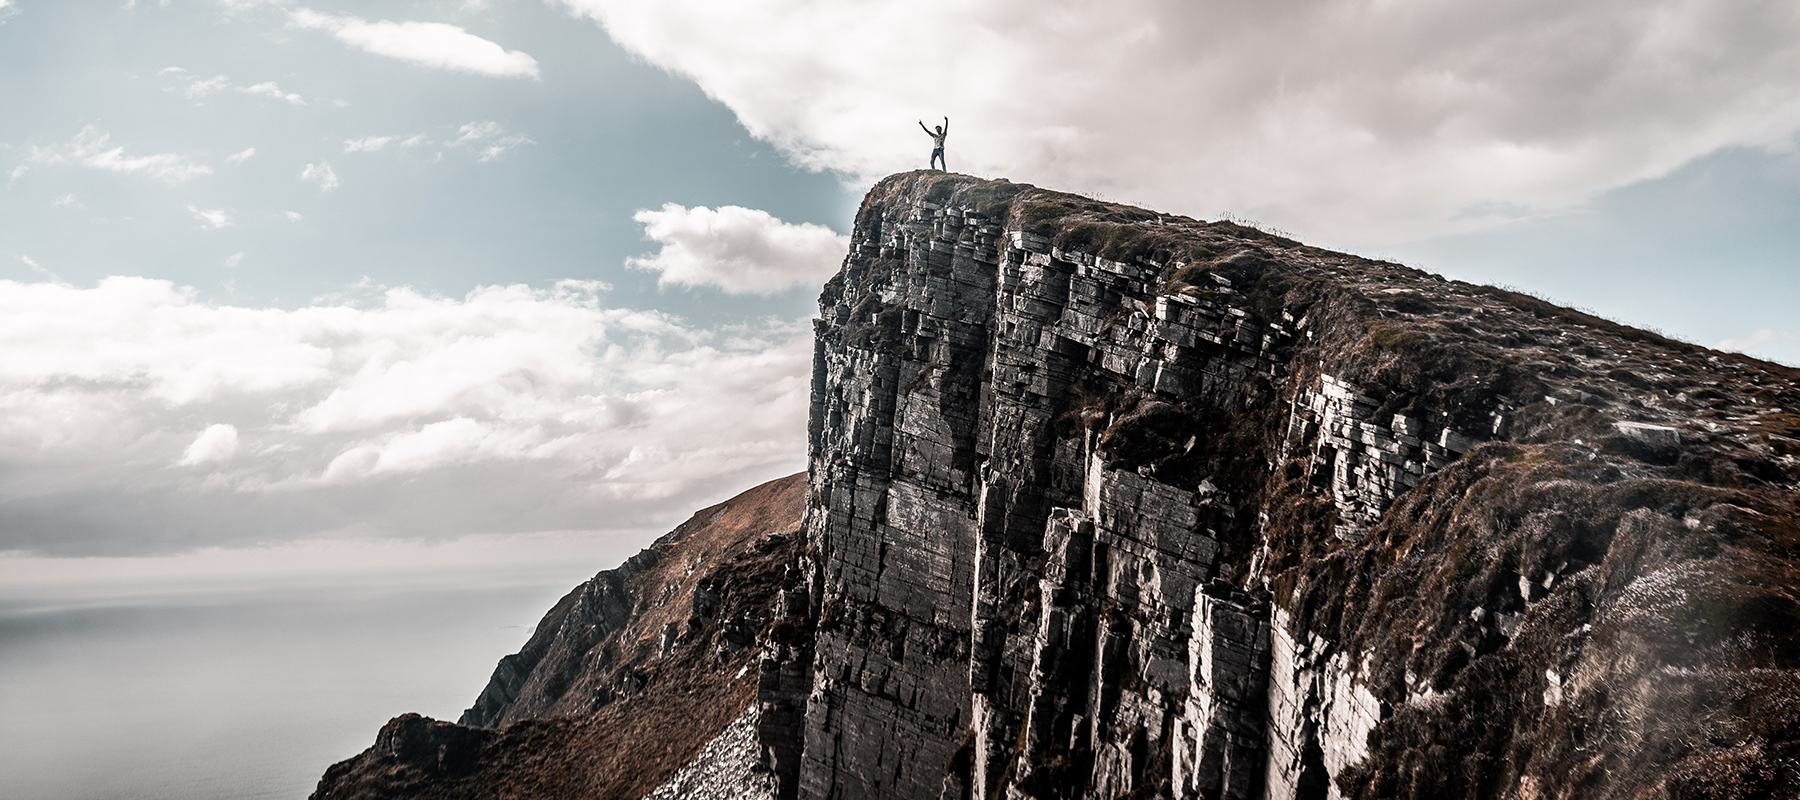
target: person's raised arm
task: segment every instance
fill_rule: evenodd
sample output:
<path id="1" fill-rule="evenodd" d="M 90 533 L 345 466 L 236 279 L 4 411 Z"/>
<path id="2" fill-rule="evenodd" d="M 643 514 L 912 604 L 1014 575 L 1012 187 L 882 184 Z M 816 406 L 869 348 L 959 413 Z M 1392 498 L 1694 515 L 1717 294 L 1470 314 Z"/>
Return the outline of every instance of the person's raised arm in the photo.
<path id="1" fill-rule="evenodd" d="M 932 131 L 919 120 L 919 125 L 923 131 L 927 133 L 928 136 L 935 136 L 936 134 Z"/>
<path id="2" fill-rule="evenodd" d="M 949 122 L 947 116 L 944 119 L 944 125 L 942 129 L 944 135 L 947 135 L 949 128 Z"/>

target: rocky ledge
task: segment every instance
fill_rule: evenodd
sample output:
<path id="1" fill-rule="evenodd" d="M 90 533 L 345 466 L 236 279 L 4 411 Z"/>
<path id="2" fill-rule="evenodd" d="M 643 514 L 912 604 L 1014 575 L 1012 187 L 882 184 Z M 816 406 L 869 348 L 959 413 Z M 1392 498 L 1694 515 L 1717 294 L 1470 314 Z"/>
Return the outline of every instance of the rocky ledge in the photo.
<path id="1" fill-rule="evenodd" d="M 404 768 L 419 796 L 478 784 L 487 795 L 642 797 L 679 772 L 683 793 L 724 797 L 746 785 L 785 798 L 1732 798 L 1800 796 L 1800 374 L 1788 368 L 1663 338 L 1523 295 L 1303 245 L 1250 227 L 1177 217 L 999 181 L 921 171 L 884 179 L 864 200 L 843 270 L 825 286 L 818 323 L 803 528 L 789 541 L 749 552 L 718 550 L 712 569 L 763 575 L 742 651 L 717 648 L 725 629 L 637 613 L 675 649 L 653 648 L 625 674 L 606 660 L 557 659 L 553 636 L 505 662 L 462 728 L 404 717 L 388 725 L 377 748 L 329 773 L 317 797 L 348 797 L 346 776 Z M 674 706 L 629 705 L 704 669 L 653 670 L 703 639 L 712 675 L 755 660 L 757 680 L 667 751 L 686 759 L 637 782 L 536 784 L 547 763 L 620 764 L 612 744 L 567 733 L 594 720 L 642 725 Z M 653 594 L 691 592 L 698 615 L 699 583 L 669 575 Z M 632 608 L 643 608 L 655 581 L 635 584 Z"/>

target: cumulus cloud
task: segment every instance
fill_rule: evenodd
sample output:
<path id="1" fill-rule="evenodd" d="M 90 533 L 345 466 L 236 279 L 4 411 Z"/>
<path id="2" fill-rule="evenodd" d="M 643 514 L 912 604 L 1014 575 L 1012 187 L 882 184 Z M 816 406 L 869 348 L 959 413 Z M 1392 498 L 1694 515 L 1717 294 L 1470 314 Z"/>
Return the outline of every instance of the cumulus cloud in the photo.
<path id="1" fill-rule="evenodd" d="M 482 162 L 491 161 L 524 144 L 536 144 L 536 142 L 525 135 L 507 132 L 500 124 L 492 121 L 475 121 L 463 125 L 459 128 L 457 137 L 448 143 L 452 146 L 469 148 L 478 154 L 478 160 Z"/>
<path id="2" fill-rule="evenodd" d="M 223 266 L 230 268 L 234 268 L 240 265 L 245 255 L 245 252 L 237 252 L 228 257 L 222 262 Z"/>
<path id="3" fill-rule="evenodd" d="M 383 443 L 354 447 L 337 456 L 326 467 L 322 476 L 326 482 L 357 481 L 378 475 L 414 473 L 486 460 L 516 460 L 528 457 L 543 444 L 536 431 L 504 428 L 463 417 L 426 424 L 417 430 L 394 436 Z"/>
<path id="4" fill-rule="evenodd" d="M 0 0 L 0 24 L 4 24 L 9 18 L 19 13 L 19 9 L 16 4 L 15 0 Z"/>
<path id="5" fill-rule="evenodd" d="M 296 28 L 327 31 L 346 44 L 373 53 L 433 68 L 502 77 L 539 77 L 538 65 L 533 57 L 521 51 L 508 51 L 496 43 L 469 33 L 461 27 L 442 23 L 377 21 L 372 23 L 356 17 L 323 14 L 307 9 L 300 9 L 289 13 L 289 25 Z"/>
<path id="6" fill-rule="evenodd" d="M 140 175 L 175 184 L 212 172 L 211 168 L 182 155 L 169 153 L 140 156 L 127 155 L 122 146 L 109 147 L 110 136 L 87 125 L 68 143 L 50 147 L 32 147 L 23 165 L 13 171 L 15 178 L 27 164 L 58 165 L 78 165 L 126 175 Z"/>
<path id="7" fill-rule="evenodd" d="M 186 205 L 187 210 L 207 228 L 218 229 L 231 225 L 232 221 L 227 211 L 220 209 L 207 210 L 199 208 L 193 205 Z"/>
<path id="8" fill-rule="evenodd" d="M 662 245 L 658 254 L 628 259 L 628 267 L 661 273 L 658 283 L 688 286 L 713 286 L 735 293 L 771 294 L 798 284 L 817 284 L 838 270 L 849 245 L 849 238 L 820 225 L 785 223 L 764 211 L 734 206 L 689 208 L 669 202 L 659 210 L 639 210 L 633 218 L 645 227 L 645 237 Z"/>
<path id="9" fill-rule="evenodd" d="M 284 101 L 292 105 L 306 105 L 306 101 L 298 94 L 284 92 L 277 83 L 270 81 L 249 86 L 237 87 L 237 91 L 248 94 L 270 97 Z"/>
<path id="10" fill-rule="evenodd" d="M 240 164 L 252 157 L 257 153 L 255 147 L 250 147 L 229 156 L 225 159 L 227 163 L 234 164 Z"/>
<path id="11" fill-rule="evenodd" d="M 229 460 L 238 450 L 238 433 L 235 426 L 221 423 L 209 426 L 197 436 L 184 452 L 177 464 L 184 466 L 194 466 L 210 462 Z"/>
<path id="12" fill-rule="evenodd" d="M 838 4 L 777 0 L 562 0 L 571 10 L 597 19 L 618 43 L 653 64 L 686 76 L 733 110 L 753 135 L 775 143 L 802 164 L 867 177 L 925 166 L 930 144 L 914 121 L 950 116 L 949 165 L 954 169 L 1097 193 L 1204 217 L 1230 209 L 1308 234 L 1365 242 L 1445 231 L 1576 205 L 1610 188 L 1654 177 L 1723 146 L 1774 146 L 1800 128 L 1800 17 L 1784 4 L 1662 0 L 1440 4 L 1303 0 L 1278 6 L 1133 0 L 1102 4 L 1075 0 L 882 0 Z"/>
<path id="13" fill-rule="evenodd" d="M 313 183 L 319 186 L 321 193 L 328 193 L 339 186 L 340 182 L 335 172 L 328 162 L 322 161 L 316 164 L 306 164 L 301 173 L 300 178 L 303 182 Z"/>
<path id="14" fill-rule="evenodd" d="M 401 288 L 292 310 L 221 305 L 165 281 L 114 276 L 90 288 L 0 280 L 0 449 L 0 549 L 57 554 L 131 554 L 329 535 L 453 538 L 475 534 L 658 527 L 752 483 L 802 469 L 810 373 L 810 331 L 801 320 L 709 329 L 664 314 L 607 306 L 599 284 L 566 282 L 553 288 L 483 287 L 462 298 L 436 298 Z"/>

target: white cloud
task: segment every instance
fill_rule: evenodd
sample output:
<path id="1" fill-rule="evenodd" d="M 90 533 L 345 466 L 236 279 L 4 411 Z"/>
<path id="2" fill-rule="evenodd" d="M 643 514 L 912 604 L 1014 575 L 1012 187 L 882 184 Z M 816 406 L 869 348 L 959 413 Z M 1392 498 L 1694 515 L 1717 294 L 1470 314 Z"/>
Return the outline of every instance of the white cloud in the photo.
<path id="1" fill-rule="evenodd" d="M 222 90 L 229 85 L 228 75 L 217 75 L 212 78 L 201 80 L 192 80 L 183 91 L 188 98 L 202 98 Z"/>
<path id="2" fill-rule="evenodd" d="M 237 91 L 248 94 L 270 97 L 281 100 L 293 105 L 306 105 L 306 101 L 299 94 L 284 92 L 277 83 L 271 81 L 244 87 L 237 87 Z"/>
<path id="3" fill-rule="evenodd" d="M 686 76 L 733 110 L 752 134 L 779 146 L 804 165 L 842 171 L 860 179 L 925 166 L 931 144 L 915 123 L 950 116 L 950 168 L 1091 192 L 1203 217 L 1233 209 L 1306 234 L 1363 243 L 1483 224 L 1483 207 L 1568 208 L 1615 187 L 1664 174 L 1691 159 L 1730 145 L 1773 146 L 1800 129 L 1800 18 L 1788 5 L 1687 0 L 1539 0 L 1494 4 L 1304 0 L 1279 5 L 1077 0 L 880 0 L 840 4 L 787 0 L 562 0 L 570 8 L 599 20 L 618 43 L 653 64 Z"/>
<path id="4" fill-rule="evenodd" d="M 628 267 L 662 273 L 658 283 L 691 286 L 711 285 L 735 293 L 771 294 L 798 284 L 817 284 L 837 271 L 846 253 L 850 239 L 818 224 L 787 224 L 764 211 L 734 206 L 688 208 L 669 202 L 659 211 L 639 210 L 633 218 L 644 226 L 646 238 L 661 243 L 661 250 L 653 256 L 628 259 Z"/>
<path id="5" fill-rule="evenodd" d="M 367 136 L 359 138 L 347 140 L 343 143 L 345 153 L 364 152 L 375 152 L 381 150 L 389 143 L 395 140 L 396 136 Z"/>
<path id="6" fill-rule="evenodd" d="M 174 184 L 184 182 L 200 175 L 211 174 L 211 168 L 180 155 L 167 153 L 144 156 L 127 156 L 123 147 L 108 147 L 110 136 L 97 131 L 93 126 L 86 126 L 69 143 L 47 148 L 33 147 L 25 163 L 52 165 L 80 165 L 126 175 L 142 175 Z M 22 171 L 23 165 L 13 173 L 15 177 Z"/>
<path id="7" fill-rule="evenodd" d="M 290 310 L 219 305 L 165 281 L 115 276 L 91 288 L 0 280 L 0 422 L 0 459 L 10 470 L 0 489 L 0 549 L 66 553 L 132 553 L 341 533 L 443 537 L 505 532 L 640 527 L 671 522 L 694 507 L 803 466 L 811 355 L 810 330 L 800 321 L 708 330 L 663 314 L 605 306 L 600 285 L 569 282 L 548 290 L 486 286 L 462 298 L 432 298 L 404 289 Z M 171 464 L 206 464 L 206 470 L 168 470 Z"/>
<path id="8" fill-rule="evenodd" d="M 250 147 L 226 157 L 226 162 L 232 164 L 240 164 L 252 157 L 256 154 L 256 148 Z"/>
<path id="9" fill-rule="evenodd" d="M 228 213 L 222 209 L 201 209 L 193 205 L 185 206 L 195 218 L 199 220 L 208 228 L 217 229 L 231 225 L 232 221 Z"/>
<path id="10" fill-rule="evenodd" d="M 247 11 L 266 5 L 282 5 L 286 0 L 217 0 L 218 4 L 229 14 Z M 161 0 L 166 5 L 167 0 Z"/>
<path id="11" fill-rule="evenodd" d="M 237 428 L 230 424 L 212 424 L 200 433 L 186 449 L 177 464 L 184 466 L 193 466 L 211 462 L 229 460 L 238 451 L 239 441 Z"/>
<path id="12" fill-rule="evenodd" d="M 354 481 L 387 473 L 399 474 L 420 472 L 486 460 L 514 460 L 528 458 L 543 443 L 540 430 L 498 427 L 464 417 L 430 423 L 417 430 L 395 435 L 378 444 L 357 446 L 343 452 L 327 465 L 322 476 L 326 482 Z"/>
<path id="13" fill-rule="evenodd" d="M 536 144 L 535 140 L 521 134 L 509 133 L 498 123 L 488 120 L 466 123 L 459 128 L 457 138 L 448 142 L 452 146 L 468 147 L 478 154 L 478 160 L 482 162 L 491 161 L 524 144 Z"/>
<path id="14" fill-rule="evenodd" d="M 4 24 L 9 18 L 19 13 L 20 9 L 17 6 L 15 0 L 0 0 L 0 24 Z"/>
<path id="15" fill-rule="evenodd" d="M 225 267 L 234 268 L 240 265 L 245 255 L 245 252 L 237 252 L 228 257 L 222 262 Z"/>
<path id="16" fill-rule="evenodd" d="M 464 124 L 458 131 L 459 136 L 450 143 L 457 146 L 497 136 L 502 133 L 502 128 L 498 123 L 491 121 L 477 121 Z"/>
<path id="17" fill-rule="evenodd" d="M 321 193 L 327 193 L 337 188 L 340 184 L 338 177 L 328 162 L 321 161 L 317 164 L 308 164 L 303 168 L 300 177 L 303 182 L 316 183 L 320 188 Z"/>
<path id="18" fill-rule="evenodd" d="M 231 86 L 228 76 L 221 74 L 208 79 L 198 80 L 181 67 L 168 67 L 158 71 L 157 76 L 172 76 L 178 81 L 187 81 L 187 85 L 180 90 L 189 98 L 202 98 L 233 87 L 239 93 L 269 97 L 287 102 L 293 105 L 307 105 L 306 100 L 298 94 L 286 92 L 275 82 L 269 81 L 247 86 Z M 169 87 L 164 91 L 174 91 L 174 87 Z"/>
<path id="19" fill-rule="evenodd" d="M 81 205 L 73 193 L 67 193 L 53 199 L 51 203 L 53 207 L 74 207 L 79 208 Z"/>
<path id="20" fill-rule="evenodd" d="M 327 31 L 346 44 L 373 53 L 433 68 L 503 77 L 538 77 L 539 72 L 536 60 L 524 52 L 506 50 L 498 44 L 469 33 L 461 27 L 442 23 L 380 21 L 371 23 L 356 17 L 323 14 L 307 9 L 301 9 L 289 13 L 289 25 L 296 28 Z"/>
<path id="21" fill-rule="evenodd" d="M 291 221 L 300 221 L 303 217 L 299 212 L 289 211 L 283 211 L 284 215 Z"/>
<path id="22" fill-rule="evenodd" d="M 1794 332 L 1764 327 L 1741 337 L 1732 337 L 1721 340 L 1715 344 L 1714 349 L 1750 353 L 1773 343 L 1792 341 L 1797 338 Z"/>

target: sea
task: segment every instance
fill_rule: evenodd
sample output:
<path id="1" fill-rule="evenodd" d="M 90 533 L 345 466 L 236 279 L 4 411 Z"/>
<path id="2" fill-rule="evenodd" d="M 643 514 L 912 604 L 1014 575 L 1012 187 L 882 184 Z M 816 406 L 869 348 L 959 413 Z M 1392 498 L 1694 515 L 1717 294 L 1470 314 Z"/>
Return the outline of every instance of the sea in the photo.
<path id="1" fill-rule="evenodd" d="M 500 657 L 518 650 L 554 601 L 596 570 L 614 565 L 633 546 L 584 563 L 579 558 L 491 577 L 463 569 L 436 575 L 412 571 L 392 581 L 366 571 L 341 578 L 315 573 L 300 581 L 168 581 L 130 588 L 12 580 L 0 585 L 0 797 L 36 800 L 299 800 L 308 796 L 327 767 L 368 747 L 385 721 L 407 711 L 453 721 L 474 701 Z"/>

